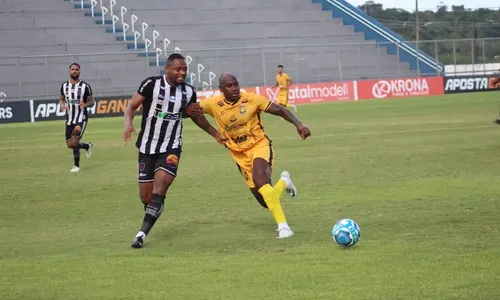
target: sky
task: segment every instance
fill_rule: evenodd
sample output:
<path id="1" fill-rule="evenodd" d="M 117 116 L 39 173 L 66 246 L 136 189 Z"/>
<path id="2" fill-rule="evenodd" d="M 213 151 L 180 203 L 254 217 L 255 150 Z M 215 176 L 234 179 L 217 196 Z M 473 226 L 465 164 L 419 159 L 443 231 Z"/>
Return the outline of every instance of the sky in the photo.
<path id="1" fill-rule="evenodd" d="M 500 1 L 496 0 L 458 0 L 454 1 L 450 0 L 419 0 L 419 11 L 428 9 L 429 10 L 435 10 L 438 5 L 441 2 L 448 6 L 455 5 L 463 5 L 467 8 L 489 8 L 500 7 Z M 384 8 L 401 8 L 410 11 L 414 11 L 415 7 L 415 0 L 374 0 L 375 3 L 382 3 Z M 364 4 L 367 0 L 346 0 L 354 5 L 360 5 Z"/>

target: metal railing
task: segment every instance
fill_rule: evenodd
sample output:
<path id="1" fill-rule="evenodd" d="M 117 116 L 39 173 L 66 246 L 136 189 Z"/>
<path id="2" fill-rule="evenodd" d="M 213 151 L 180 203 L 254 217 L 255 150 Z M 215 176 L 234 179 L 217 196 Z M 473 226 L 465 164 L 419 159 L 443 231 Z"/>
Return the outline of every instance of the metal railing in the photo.
<path id="1" fill-rule="evenodd" d="M 198 89 L 209 89 L 216 88 L 216 76 L 221 72 L 229 71 L 238 75 L 242 85 L 265 85 L 273 84 L 277 64 L 283 64 L 295 82 L 317 82 L 429 75 L 446 75 L 444 74 L 418 74 L 415 70 L 411 71 L 399 62 L 399 52 L 387 56 L 385 47 L 376 47 L 373 41 L 359 44 L 287 45 L 272 47 L 197 49 L 186 50 L 189 54 L 190 69 L 188 78 Z M 71 62 L 78 62 L 82 68 L 82 78 L 91 84 L 96 96 L 132 95 L 144 77 L 162 74 L 165 55 L 148 57 L 149 51 L 133 50 L 127 52 L 113 53 L 65 54 L 20 56 L 0 56 L 0 92 L 5 100 L 53 99 L 58 97 L 61 83 L 68 79 L 68 67 Z M 446 66 L 445 71 L 459 76 L 462 71 L 468 74 L 492 73 L 500 69 L 489 63 L 500 62 L 500 39 L 469 39 L 461 40 L 419 41 L 419 48 L 424 50 L 435 59 Z M 459 70 L 458 65 L 471 65 L 465 70 Z M 206 72 L 205 68 L 212 70 L 208 76 L 201 73 Z M 205 80 L 198 81 L 204 75 Z"/>

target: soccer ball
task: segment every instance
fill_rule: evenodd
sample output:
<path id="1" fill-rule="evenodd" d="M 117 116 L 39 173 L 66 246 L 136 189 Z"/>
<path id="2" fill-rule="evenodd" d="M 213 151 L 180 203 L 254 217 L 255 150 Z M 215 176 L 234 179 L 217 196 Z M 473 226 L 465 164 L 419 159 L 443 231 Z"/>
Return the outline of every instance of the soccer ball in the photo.
<path id="1" fill-rule="evenodd" d="M 354 221 L 350 219 L 341 219 L 335 224 L 332 230 L 332 237 L 336 244 L 342 247 L 350 247 L 354 245 L 359 241 L 360 235 L 360 229 L 358 224 Z"/>

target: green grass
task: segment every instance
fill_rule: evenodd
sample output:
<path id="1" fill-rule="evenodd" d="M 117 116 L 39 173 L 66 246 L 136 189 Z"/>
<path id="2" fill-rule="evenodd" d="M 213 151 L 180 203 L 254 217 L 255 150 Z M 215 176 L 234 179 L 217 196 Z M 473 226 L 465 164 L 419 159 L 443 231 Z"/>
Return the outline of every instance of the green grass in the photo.
<path id="1" fill-rule="evenodd" d="M 178 177 L 168 194 L 164 213 L 141 250 L 130 249 L 130 243 L 139 228 L 143 215 L 136 180 L 136 148 L 122 144 L 122 118 L 91 120 L 84 139 L 96 143 L 95 154 L 91 161 L 82 156 L 82 172 L 71 175 L 72 154 L 64 145 L 64 126 L 63 121 L 0 126 L 0 299 L 337 299 L 500 299 L 500 127 L 491 122 L 497 113 L 498 93 L 480 93 L 427 98 L 366 101 L 300 106 L 298 115 L 310 127 L 313 137 L 301 142 L 293 127 L 276 117 L 264 116 L 264 124 L 274 143 L 277 154 L 274 180 L 284 168 L 290 171 L 299 190 L 299 199 L 282 198 L 285 212 L 296 236 L 278 241 L 272 216 L 252 198 L 228 153 L 188 120 L 184 132 L 185 143 Z M 334 222 L 346 217 L 356 220 L 361 227 L 361 240 L 354 248 L 342 249 L 333 244 L 330 233 Z"/>

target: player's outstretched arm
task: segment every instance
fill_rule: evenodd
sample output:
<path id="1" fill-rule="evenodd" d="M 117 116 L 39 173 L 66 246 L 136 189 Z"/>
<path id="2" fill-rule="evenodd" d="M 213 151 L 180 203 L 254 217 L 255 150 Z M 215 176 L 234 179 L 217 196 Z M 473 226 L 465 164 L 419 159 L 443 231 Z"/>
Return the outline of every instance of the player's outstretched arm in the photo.
<path id="1" fill-rule="evenodd" d="M 124 143 L 127 144 L 129 140 L 130 141 L 131 138 L 131 134 L 136 132 L 134 126 L 133 127 L 134 112 L 141 106 L 144 101 L 145 97 L 142 96 L 136 92 L 133 96 L 126 109 L 124 113 L 124 120 L 125 118 L 124 125 Z"/>
<path id="2" fill-rule="evenodd" d="M 183 112 L 182 115 L 183 118 L 191 118 L 204 115 L 203 114 L 203 112 L 199 104 L 197 103 L 190 103 Z"/>
<path id="3" fill-rule="evenodd" d="M 266 111 L 268 113 L 275 115 L 280 116 L 287 121 L 293 124 L 297 129 L 298 134 L 299 134 L 302 139 L 306 139 L 307 137 L 311 136 L 311 133 L 309 129 L 301 123 L 301 121 L 290 111 L 284 107 L 272 103 Z"/>
<path id="4" fill-rule="evenodd" d="M 198 115 L 196 116 L 192 116 L 190 117 L 196 125 L 202 129 L 217 140 L 220 144 L 225 145 L 226 141 L 227 143 L 227 138 L 220 134 L 210 123 L 205 117 L 204 115 Z"/>

